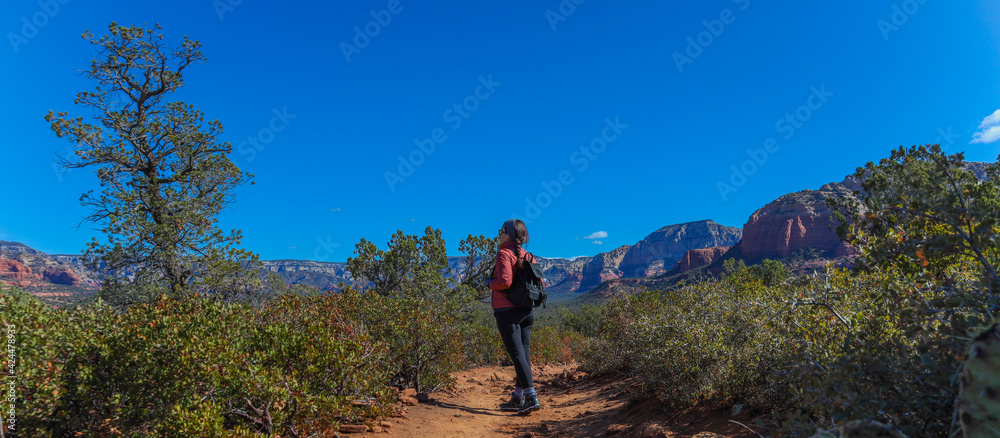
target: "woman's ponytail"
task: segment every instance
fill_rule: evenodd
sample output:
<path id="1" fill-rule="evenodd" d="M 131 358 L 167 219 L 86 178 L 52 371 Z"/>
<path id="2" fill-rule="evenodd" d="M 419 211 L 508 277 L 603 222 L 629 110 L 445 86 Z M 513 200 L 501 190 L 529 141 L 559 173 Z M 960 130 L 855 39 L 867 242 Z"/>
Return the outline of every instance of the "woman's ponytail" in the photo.
<path id="1" fill-rule="evenodd" d="M 521 246 L 528 243 L 529 235 L 524 222 L 518 219 L 510 219 L 504 223 L 503 228 L 507 235 L 509 240 L 515 243 L 514 250 L 517 265 L 521 264 L 520 263 Z"/>

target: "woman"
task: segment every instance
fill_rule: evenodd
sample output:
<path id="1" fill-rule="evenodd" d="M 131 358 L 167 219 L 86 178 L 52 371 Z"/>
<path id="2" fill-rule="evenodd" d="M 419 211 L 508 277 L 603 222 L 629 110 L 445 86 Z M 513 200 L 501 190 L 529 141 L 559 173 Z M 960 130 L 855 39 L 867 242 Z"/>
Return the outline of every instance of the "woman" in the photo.
<path id="1" fill-rule="evenodd" d="M 500 409 L 506 411 L 516 411 L 522 414 L 541 409 L 533 384 L 529 356 L 530 335 L 533 323 L 532 307 L 518 307 L 509 300 L 504 292 L 511 286 L 515 270 L 519 269 L 520 263 L 527 256 L 521 246 L 528 242 L 528 233 L 522 220 L 513 219 L 505 222 L 499 232 L 499 247 L 492 277 L 487 284 L 492 291 L 492 306 L 503 343 L 513 363 L 516 375 L 515 389 L 510 401 L 500 405 Z M 533 255 L 529 260 L 534 262 Z"/>

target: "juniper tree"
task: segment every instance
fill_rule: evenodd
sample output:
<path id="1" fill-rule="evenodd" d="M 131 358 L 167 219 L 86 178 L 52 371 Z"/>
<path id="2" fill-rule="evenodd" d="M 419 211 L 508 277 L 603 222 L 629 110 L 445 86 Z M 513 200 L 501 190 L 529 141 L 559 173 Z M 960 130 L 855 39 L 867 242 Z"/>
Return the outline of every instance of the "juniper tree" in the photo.
<path id="1" fill-rule="evenodd" d="M 183 84 L 183 74 L 191 65 L 205 61 L 199 42 L 185 37 L 179 47 L 167 47 L 159 27 L 124 27 L 111 22 L 109 34 L 96 39 L 88 30 L 82 36 L 95 47 L 98 55 L 82 74 L 96 83 L 94 90 L 78 93 L 74 103 L 94 114 L 89 118 L 70 116 L 68 112 L 49 112 L 45 117 L 58 137 L 69 139 L 76 156 L 60 157 L 60 164 L 66 168 L 95 168 L 101 191 L 87 191 L 79 199 L 91 212 L 83 221 L 97 224 L 107 238 L 90 242 L 84 253 L 104 284 L 102 294 L 111 301 L 125 305 L 165 293 L 176 297 L 202 291 L 222 298 L 256 290 L 261 286 L 258 256 L 238 247 L 242 236 L 239 230 L 224 231 L 218 227 L 218 214 L 234 200 L 234 188 L 252 180 L 252 174 L 242 172 L 228 157 L 233 147 L 219 138 L 224 128 L 218 120 L 206 122 L 204 114 L 192 105 L 169 99 Z"/>
<path id="2" fill-rule="evenodd" d="M 381 250 L 373 243 L 362 238 L 356 246 L 355 257 L 348 258 L 347 265 L 358 287 L 373 289 L 376 293 L 387 296 L 416 297 L 434 300 L 455 311 L 469 310 L 474 303 L 488 297 L 490 291 L 482 285 L 491 274 L 497 246 L 496 239 L 470 235 L 461 241 L 458 249 L 465 254 L 464 267 L 460 272 L 453 273 L 447 259 L 445 242 L 441 235 L 441 230 L 427 227 L 423 236 L 407 235 L 399 231 L 392 235 L 385 251 Z"/>
<path id="3" fill-rule="evenodd" d="M 951 269 L 975 270 L 989 294 L 990 307 L 997 307 L 1000 290 L 997 268 L 1000 260 L 1000 163 L 985 165 L 978 176 L 965 161 L 962 153 L 945 155 L 938 144 L 897 149 L 877 164 L 870 162 L 856 170 L 855 176 L 863 185 L 856 198 L 830 199 L 829 203 L 838 209 L 835 215 L 840 221 L 837 231 L 842 239 L 859 247 L 862 253 L 856 263 L 862 270 L 892 267 L 905 274 L 928 274 L 942 276 Z"/>

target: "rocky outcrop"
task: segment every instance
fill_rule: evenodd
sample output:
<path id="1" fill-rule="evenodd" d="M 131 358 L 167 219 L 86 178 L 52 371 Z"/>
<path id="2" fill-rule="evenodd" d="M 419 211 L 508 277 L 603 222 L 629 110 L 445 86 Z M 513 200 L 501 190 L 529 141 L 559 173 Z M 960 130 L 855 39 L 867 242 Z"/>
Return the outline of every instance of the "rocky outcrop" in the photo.
<path id="1" fill-rule="evenodd" d="M 644 277 L 662 274 L 671 269 L 689 250 L 733 245 L 740 240 L 742 233 L 740 229 L 722 225 L 710 220 L 692 222 L 666 226 L 652 233 L 631 247 L 624 257 L 618 269 L 622 271 L 624 277 Z"/>
<path id="2" fill-rule="evenodd" d="M 306 271 L 320 273 L 335 276 L 345 277 L 349 274 L 346 268 L 346 263 L 340 262 L 327 262 L 303 260 L 266 260 L 261 262 L 266 271 L 278 273 L 290 273 Z"/>
<path id="3" fill-rule="evenodd" d="M 630 245 L 625 245 L 608 252 L 596 254 L 592 259 L 583 269 L 581 273 L 582 277 L 578 291 L 585 291 L 605 281 L 622 277 L 624 273 L 618 268 L 626 254 L 632 246 Z"/>
<path id="4" fill-rule="evenodd" d="M 550 289 L 558 293 L 580 293 L 588 291 L 606 281 L 622 278 L 645 277 L 660 275 L 673 268 L 689 250 L 705 248 L 727 247 L 739 241 L 741 234 L 741 229 L 723 226 L 709 219 L 688 223 L 671 225 L 661 228 L 634 245 L 625 245 L 608 252 L 600 253 L 592 257 L 583 257 L 570 261 L 566 259 L 549 259 L 543 267 Z"/>
<path id="5" fill-rule="evenodd" d="M 833 229 L 835 225 L 832 221 L 832 210 L 826 203 L 827 198 L 838 196 L 853 196 L 853 191 L 857 187 L 852 177 L 842 183 L 825 184 L 820 190 L 805 190 L 784 195 L 753 213 L 743 228 L 743 236 L 739 255 L 748 263 L 756 263 L 766 258 L 785 258 L 801 250 L 815 250 L 827 257 L 838 257 L 854 254 L 855 250 L 840 240 Z"/>
<path id="6" fill-rule="evenodd" d="M 570 294 L 580 290 L 580 286 L 583 280 L 582 272 L 571 272 L 560 281 L 550 282 L 547 276 L 546 280 L 550 286 L 546 286 L 547 293 L 552 294 Z"/>
<path id="7" fill-rule="evenodd" d="M 8 284 L 16 285 L 21 287 L 26 286 L 41 280 L 41 276 L 33 272 L 31 268 L 18 261 L 4 258 L 0 258 L 0 280 L 4 281 Z"/>
<path id="8" fill-rule="evenodd" d="M 92 290 L 98 288 L 100 284 L 95 275 L 87 268 L 86 259 L 79 255 L 68 255 L 48 254 L 18 242 L 0 241 L 0 257 L 20 263 L 31 270 L 33 277 L 27 282 L 23 281 L 15 285 L 33 293 L 46 292 L 53 288 L 77 288 L 81 290 Z"/>
<path id="9" fill-rule="evenodd" d="M 671 273 L 681 273 L 704 266 L 708 265 L 726 253 L 730 248 L 729 246 L 723 246 L 721 247 L 715 247 L 689 250 L 675 265 Z"/>
<path id="10" fill-rule="evenodd" d="M 582 273 L 585 266 L 589 264 L 594 258 L 592 257 L 576 257 L 571 259 L 561 258 L 546 258 L 538 256 L 536 260 L 544 272 L 546 283 L 546 291 L 551 295 L 563 295 L 575 293 L 578 290 L 583 279 Z"/>
<path id="11" fill-rule="evenodd" d="M 289 284 L 300 284 L 315 287 L 321 290 L 340 291 L 340 283 L 351 284 L 352 278 L 346 267 L 346 262 L 327 262 L 303 260 L 268 260 L 261 262 L 265 271 L 276 273 L 280 276 Z"/>
<path id="12" fill-rule="evenodd" d="M 51 268 L 46 268 L 42 274 L 45 280 L 53 284 L 71 286 L 80 286 L 83 282 L 83 278 L 68 268 L 56 267 Z"/>

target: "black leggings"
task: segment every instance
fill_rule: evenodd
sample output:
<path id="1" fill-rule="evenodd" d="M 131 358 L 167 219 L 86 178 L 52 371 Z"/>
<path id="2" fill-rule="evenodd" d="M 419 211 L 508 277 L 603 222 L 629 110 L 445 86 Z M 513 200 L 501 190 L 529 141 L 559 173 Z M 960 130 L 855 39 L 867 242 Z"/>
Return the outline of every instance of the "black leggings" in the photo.
<path id="1" fill-rule="evenodd" d="M 509 310 L 494 313 L 503 343 L 512 361 L 516 374 L 516 388 L 529 388 L 533 386 L 532 374 L 529 356 L 530 336 L 533 323 L 533 313 L 531 308 L 523 307 L 516 307 Z"/>

